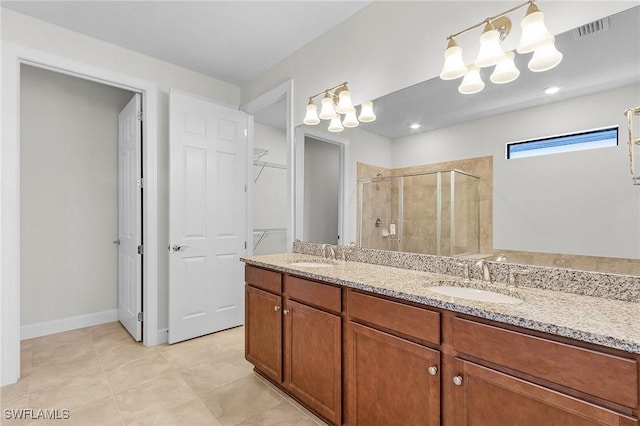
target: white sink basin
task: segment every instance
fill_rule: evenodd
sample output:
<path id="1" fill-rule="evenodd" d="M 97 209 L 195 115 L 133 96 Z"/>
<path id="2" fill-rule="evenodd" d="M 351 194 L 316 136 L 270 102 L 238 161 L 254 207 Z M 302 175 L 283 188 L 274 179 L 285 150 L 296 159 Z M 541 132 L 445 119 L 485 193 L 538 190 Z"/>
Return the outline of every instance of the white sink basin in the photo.
<path id="1" fill-rule="evenodd" d="M 470 300 L 485 302 L 508 304 L 517 304 L 523 302 L 521 299 L 514 297 L 491 291 L 477 289 L 464 287 L 444 286 L 435 286 L 433 287 L 428 287 L 428 290 L 442 295 Z"/>
<path id="2" fill-rule="evenodd" d="M 330 263 L 312 262 L 308 262 L 302 261 L 300 262 L 296 262 L 290 263 L 291 266 L 296 267 L 317 267 L 321 268 L 328 267 L 332 267 L 336 265 Z"/>

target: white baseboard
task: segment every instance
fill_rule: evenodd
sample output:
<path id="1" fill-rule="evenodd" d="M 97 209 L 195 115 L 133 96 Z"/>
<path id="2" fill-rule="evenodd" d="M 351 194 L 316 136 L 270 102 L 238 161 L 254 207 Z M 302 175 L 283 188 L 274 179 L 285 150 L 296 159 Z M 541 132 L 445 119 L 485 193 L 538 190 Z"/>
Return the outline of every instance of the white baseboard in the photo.
<path id="1" fill-rule="evenodd" d="M 158 332 L 157 344 L 161 344 L 168 343 L 168 328 L 163 328 L 165 329 L 159 329 Z"/>
<path id="2" fill-rule="evenodd" d="M 118 320 L 118 309 L 105 311 L 50 321 L 40 323 L 21 326 L 20 333 L 20 339 L 23 340 L 62 332 L 116 321 Z"/>

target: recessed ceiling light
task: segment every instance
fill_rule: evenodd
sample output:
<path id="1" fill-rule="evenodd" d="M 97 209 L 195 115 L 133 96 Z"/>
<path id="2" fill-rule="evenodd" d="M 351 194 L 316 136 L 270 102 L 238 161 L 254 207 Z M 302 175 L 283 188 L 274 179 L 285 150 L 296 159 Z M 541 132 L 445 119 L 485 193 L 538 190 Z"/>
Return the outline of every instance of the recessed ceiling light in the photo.
<path id="1" fill-rule="evenodd" d="M 550 87 L 549 87 L 544 90 L 545 94 L 551 95 L 559 92 L 560 91 L 560 87 L 556 86 L 552 86 Z"/>
<path id="2" fill-rule="evenodd" d="M 416 123 L 417 124 L 411 124 L 409 127 L 412 129 L 417 129 L 421 127 L 421 125 Z"/>

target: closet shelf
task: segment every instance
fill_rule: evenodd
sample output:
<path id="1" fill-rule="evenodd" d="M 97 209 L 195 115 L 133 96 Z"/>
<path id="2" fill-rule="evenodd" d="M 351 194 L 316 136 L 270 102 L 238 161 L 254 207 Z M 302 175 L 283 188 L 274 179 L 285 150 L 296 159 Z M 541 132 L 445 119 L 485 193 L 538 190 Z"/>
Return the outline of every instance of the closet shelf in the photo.
<path id="1" fill-rule="evenodd" d="M 254 246 L 254 250 L 258 247 L 261 242 L 269 235 L 275 233 L 283 233 L 287 231 L 287 229 L 285 228 L 257 228 L 253 229 L 253 235 L 259 235 L 258 239 L 255 243 Z"/>

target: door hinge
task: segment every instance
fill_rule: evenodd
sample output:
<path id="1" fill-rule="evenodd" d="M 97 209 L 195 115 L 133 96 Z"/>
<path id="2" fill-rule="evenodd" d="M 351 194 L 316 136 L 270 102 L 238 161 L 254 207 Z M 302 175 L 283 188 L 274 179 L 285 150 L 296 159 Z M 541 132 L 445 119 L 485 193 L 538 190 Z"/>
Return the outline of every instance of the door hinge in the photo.
<path id="1" fill-rule="evenodd" d="M 144 188 L 144 178 L 137 178 L 136 181 L 137 187 L 140 188 Z"/>
<path id="2" fill-rule="evenodd" d="M 137 248 L 137 253 L 140 255 L 144 254 L 144 249 L 143 245 L 138 245 Z"/>
<path id="3" fill-rule="evenodd" d="M 138 111 L 136 115 L 137 115 L 137 119 L 140 121 L 144 121 L 144 112 L 142 111 Z"/>
<path id="4" fill-rule="evenodd" d="M 140 322 L 144 320 L 143 317 L 143 312 L 139 312 L 137 315 L 137 321 L 141 321 Z"/>
<path id="5" fill-rule="evenodd" d="M 244 241 L 244 249 L 247 249 L 247 243 L 248 242 Z"/>
<path id="6" fill-rule="evenodd" d="M 244 191 L 246 194 L 247 190 L 247 186 L 245 183 L 244 187 Z"/>

